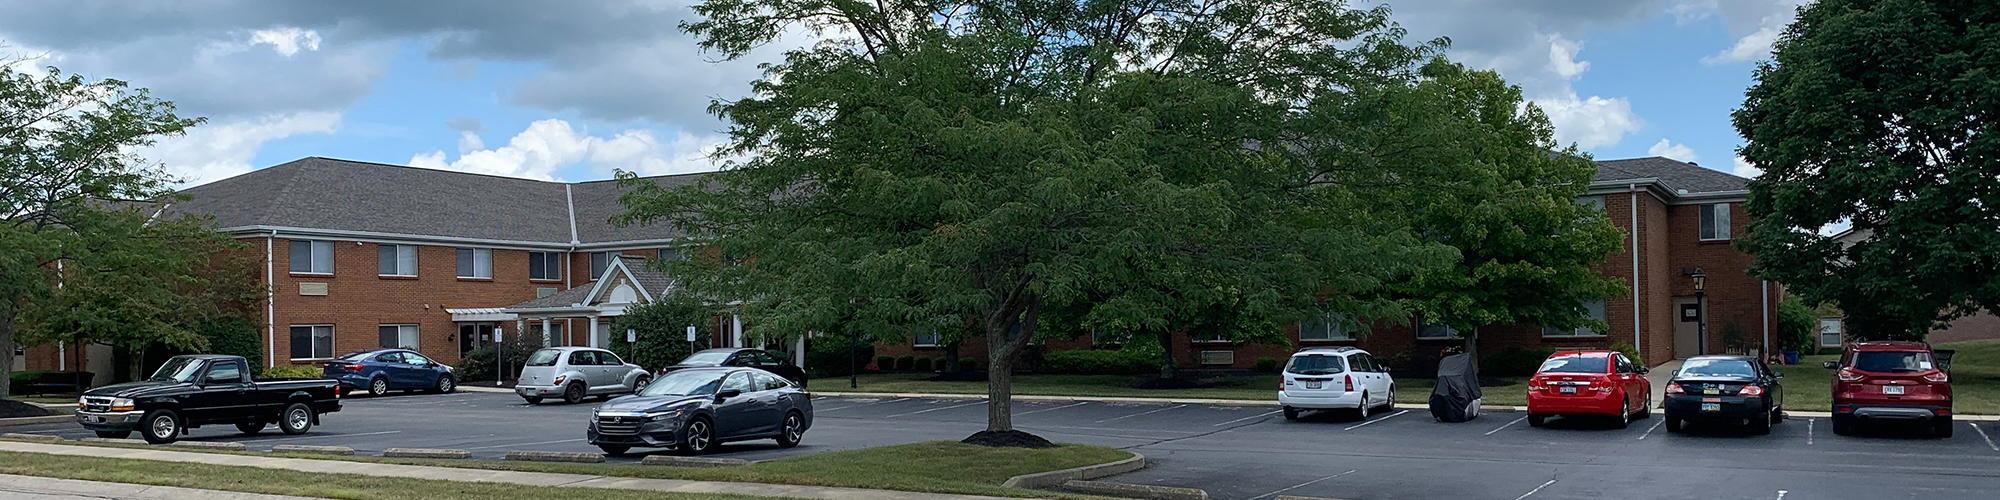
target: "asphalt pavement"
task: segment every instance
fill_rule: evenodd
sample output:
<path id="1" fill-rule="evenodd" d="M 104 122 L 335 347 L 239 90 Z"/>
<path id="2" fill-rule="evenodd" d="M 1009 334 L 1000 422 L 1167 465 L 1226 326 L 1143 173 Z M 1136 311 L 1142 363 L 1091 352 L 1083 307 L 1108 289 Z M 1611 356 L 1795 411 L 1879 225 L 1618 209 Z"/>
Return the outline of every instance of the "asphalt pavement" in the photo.
<path id="1" fill-rule="evenodd" d="M 1870 500 L 1883 498 L 1992 499 L 2000 487 L 2000 430 L 1993 422 L 1963 423 L 1953 438 L 1935 439 L 1892 427 L 1866 436 L 1834 436 L 1825 419 L 1792 418 L 1764 437 L 1699 426 L 1687 434 L 1668 434 L 1657 414 L 1620 430 L 1604 421 L 1554 419 L 1544 428 L 1530 428 L 1520 413 L 1490 413 L 1467 423 L 1439 423 L 1421 408 L 1395 410 L 1363 419 L 1313 413 L 1298 421 L 1286 421 L 1273 408 L 1184 404 L 1016 401 L 1015 426 L 1057 441 L 1120 447 L 1147 455 L 1150 467 L 1109 481 L 1203 488 L 1219 500 L 1266 500 L 1281 494 L 1363 500 L 1416 499 L 1799 499 Z M 392 447 L 464 448 L 480 458 L 497 458 L 509 451 L 596 451 L 582 440 L 588 414 L 598 403 L 528 405 L 509 393 L 354 397 L 309 434 L 242 436 L 229 426 L 197 429 L 189 440 L 243 442 L 253 450 L 286 444 L 350 446 L 367 455 Z M 781 449 L 768 440 L 722 445 L 716 456 L 760 460 L 828 451 L 934 440 L 956 440 L 984 428 L 985 408 L 979 400 L 816 397 L 816 422 L 798 448 Z M 41 425 L 7 429 L 75 438 L 90 435 L 75 425 Z"/>

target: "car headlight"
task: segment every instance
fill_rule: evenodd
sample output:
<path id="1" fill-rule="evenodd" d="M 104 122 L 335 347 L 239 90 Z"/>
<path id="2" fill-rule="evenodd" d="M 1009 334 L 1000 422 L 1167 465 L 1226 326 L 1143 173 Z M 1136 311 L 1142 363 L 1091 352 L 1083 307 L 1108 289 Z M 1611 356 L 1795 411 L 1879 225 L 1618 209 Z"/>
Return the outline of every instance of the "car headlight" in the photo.
<path id="1" fill-rule="evenodd" d="M 129 398 L 114 398 L 111 403 L 110 411 L 130 411 L 134 410 L 136 406 L 134 400 Z"/>
<path id="2" fill-rule="evenodd" d="M 649 412 L 645 414 L 646 420 L 652 422 L 670 420 L 679 418 L 686 413 L 685 408 L 677 408 L 668 410 L 656 412 Z"/>

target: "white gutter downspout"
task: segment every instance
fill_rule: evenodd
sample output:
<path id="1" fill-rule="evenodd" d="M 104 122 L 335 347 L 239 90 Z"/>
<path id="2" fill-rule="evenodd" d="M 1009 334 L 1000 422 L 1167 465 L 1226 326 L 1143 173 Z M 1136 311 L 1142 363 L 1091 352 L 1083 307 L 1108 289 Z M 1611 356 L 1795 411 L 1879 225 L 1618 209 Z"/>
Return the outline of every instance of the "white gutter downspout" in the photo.
<path id="1" fill-rule="evenodd" d="M 1632 279 L 1631 284 L 1634 344 L 1634 349 L 1642 353 L 1642 358 L 1644 351 L 1640 323 L 1640 299 L 1638 285 L 1640 281 L 1638 252 L 1639 248 L 1639 219 L 1637 215 L 1638 204 L 1637 199 L 1637 183 L 1628 185 L 1628 190 L 1630 205 L 1630 246 Z"/>
<path id="2" fill-rule="evenodd" d="M 1760 284 L 1762 298 L 1763 326 L 1763 339 L 1759 355 L 1765 359 L 1769 358 L 1770 332 L 1771 321 L 1770 314 L 1770 303 L 1769 284 L 1768 280 L 1762 280 Z"/>
<path id="3" fill-rule="evenodd" d="M 274 241 L 277 231 L 273 229 L 267 237 L 266 253 L 267 273 L 267 368 L 275 367 L 275 313 L 274 304 L 275 292 L 274 255 L 273 251 Z"/>
<path id="4" fill-rule="evenodd" d="M 58 341 L 58 348 L 57 356 L 58 366 L 58 371 L 66 371 L 66 361 L 67 357 L 66 352 L 66 341 Z M 59 290 L 63 288 L 63 263 L 61 259 L 56 259 L 57 280 L 56 284 Z"/>

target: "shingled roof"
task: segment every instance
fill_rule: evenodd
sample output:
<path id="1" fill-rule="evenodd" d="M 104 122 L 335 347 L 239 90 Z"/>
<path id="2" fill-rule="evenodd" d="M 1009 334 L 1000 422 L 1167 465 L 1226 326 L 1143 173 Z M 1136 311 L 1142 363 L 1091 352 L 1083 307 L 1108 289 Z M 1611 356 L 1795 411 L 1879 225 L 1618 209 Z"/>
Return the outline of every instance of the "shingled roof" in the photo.
<path id="1" fill-rule="evenodd" d="M 672 278 L 648 266 L 647 258 L 639 256 L 620 255 L 619 262 L 625 270 L 646 294 L 655 297 L 663 296 L 672 285 Z M 593 298 L 589 295 L 599 286 L 596 281 L 543 297 L 510 306 L 509 309 L 532 309 L 565 308 L 584 305 Z M 615 266 L 606 271 L 616 270 Z"/>
<path id="2" fill-rule="evenodd" d="M 1688 194 L 1730 192 L 1747 190 L 1750 180 L 1727 173 L 1710 169 L 1694 164 L 1661 157 L 1598 161 L 1598 172 L 1594 180 L 1598 182 L 1612 182 L 1642 179 L 1656 179 L 1663 185 L 1674 192 L 1685 189 Z"/>

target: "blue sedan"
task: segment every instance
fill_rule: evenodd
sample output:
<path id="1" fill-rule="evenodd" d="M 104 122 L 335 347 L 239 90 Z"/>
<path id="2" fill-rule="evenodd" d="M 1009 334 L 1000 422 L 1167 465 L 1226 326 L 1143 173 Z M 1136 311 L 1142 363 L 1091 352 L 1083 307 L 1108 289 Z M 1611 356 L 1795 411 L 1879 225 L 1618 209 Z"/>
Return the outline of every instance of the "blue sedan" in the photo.
<path id="1" fill-rule="evenodd" d="M 392 390 L 428 390 L 441 393 L 454 392 L 456 380 L 451 367 L 431 360 L 416 352 L 403 349 L 383 349 L 350 353 L 323 364 L 323 378 L 338 380 L 343 389 L 366 390 L 370 395 L 381 396 Z"/>

